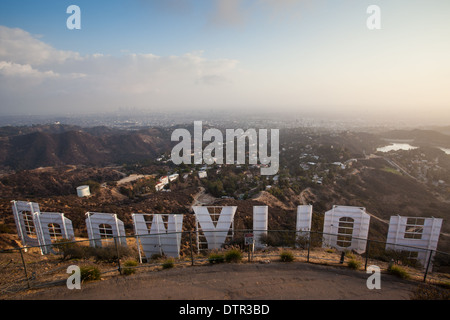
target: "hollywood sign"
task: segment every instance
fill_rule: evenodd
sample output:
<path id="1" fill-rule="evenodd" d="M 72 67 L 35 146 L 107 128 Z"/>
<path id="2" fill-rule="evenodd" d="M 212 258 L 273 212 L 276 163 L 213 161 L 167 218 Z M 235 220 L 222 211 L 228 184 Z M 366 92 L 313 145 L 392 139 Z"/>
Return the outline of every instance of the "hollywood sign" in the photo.
<path id="1" fill-rule="evenodd" d="M 18 201 L 12 201 L 12 209 L 19 237 L 24 247 L 39 246 L 42 254 L 51 253 L 51 244 L 58 239 L 74 239 L 72 223 L 61 213 L 41 213 L 37 203 Z M 162 254 L 173 257 L 180 257 L 181 234 L 183 230 L 183 214 L 148 214 L 132 213 L 132 219 L 140 257 L 142 262 L 141 247 L 145 257 L 149 258 L 154 254 Z M 365 252 L 369 232 L 370 216 L 363 207 L 343 206 L 335 206 L 325 213 L 323 229 L 323 247 L 331 247 L 341 250 L 353 250 L 360 254 Z M 428 259 L 427 254 L 430 250 L 436 251 L 443 219 L 434 218 L 422 218 L 393 216 L 390 221 L 386 249 L 415 252 L 417 261 L 424 265 Z M 197 239 L 198 250 L 213 250 L 221 248 L 234 234 L 234 219 L 237 206 L 193 206 Z M 114 241 L 120 245 L 126 245 L 124 224 L 115 214 L 87 212 L 86 217 L 86 226 L 91 247 L 101 247 Z M 253 231 L 256 249 L 264 247 L 262 239 L 268 233 L 268 206 L 253 206 Z M 296 230 L 298 236 L 307 236 L 311 230 L 312 213 L 313 209 L 311 205 L 302 205 L 297 207 Z"/>

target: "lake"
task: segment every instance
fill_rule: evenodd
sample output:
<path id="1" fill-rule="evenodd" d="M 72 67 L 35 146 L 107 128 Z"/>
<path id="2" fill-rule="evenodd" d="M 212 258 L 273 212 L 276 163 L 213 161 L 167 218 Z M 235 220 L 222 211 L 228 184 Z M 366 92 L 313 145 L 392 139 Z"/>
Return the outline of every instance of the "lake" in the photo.
<path id="1" fill-rule="evenodd" d="M 415 147 L 407 143 L 392 143 L 388 145 L 383 147 L 377 148 L 377 151 L 384 152 L 394 151 L 401 150 L 410 150 L 417 149 L 417 147 Z"/>
<path id="2" fill-rule="evenodd" d="M 416 149 L 419 147 L 415 147 L 407 143 L 392 143 L 383 147 L 377 148 L 377 151 L 384 152 L 394 151 L 403 150 L 411 150 Z M 438 147 L 439 149 L 443 151 L 447 154 L 450 155 L 450 148 L 446 148 Z"/>

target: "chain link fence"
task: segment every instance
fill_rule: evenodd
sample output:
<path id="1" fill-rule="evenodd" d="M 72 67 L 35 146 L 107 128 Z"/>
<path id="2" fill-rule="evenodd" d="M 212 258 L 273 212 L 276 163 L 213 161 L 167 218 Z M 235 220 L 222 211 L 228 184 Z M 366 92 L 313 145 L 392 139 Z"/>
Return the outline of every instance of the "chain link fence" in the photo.
<path id="1" fill-rule="evenodd" d="M 94 246 L 94 240 L 69 241 L 64 239 L 55 240 L 50 246 L 50 254 L 42 255 L 42 247 L 23 247 L 0 251 L 0 294 L 4 295 L 17 293 L 32 288 L 39 288 L 55 285 L 64 285 L 68 278 L 67 268 L 74 264 L 81 268 L 95 267 L 103 278 L 120 274 L 128 274 L 145 271 L 158 270 L 175 266 L 187 267 L 197 265 L 223 262 L 227 253 L 232 249 L 240 253 L 240 260 L 249 263 L 268 263 L 272 261 L 281 261 L 281 254 L 287 252 L 297 261 L 308 263 L 350 267 L 361 270 L 367 270 L 368 266 L 375 265 L 385 272 L 390 272 L 393 266 L 403 272 L 398 274 L 420 282 L 450 284 L 450 254 L 443 252 L 415 247 L 395 245 L 395 250 L 386 242 L 368 239 L 352 238 L 366 242 L 364 252 L 358 253 L 350 249 L 330 247 L 325 240 L 339 235 L 308 231 L 297 232 L 286 230 L 232 230 L 220 249 L 208 250 L 206 246 L 197 244 L 197 231 L 188 231 L 173 233 L 180 236 L 180 244 L 179 257 L 173 258 L 165 256 L 162 245 L 155 245 L 152 256 L 145 256 L 141 241 L 143 237 L 153 237 L 166 236 L 171 233 L 125 236 L 127 246 L 120 245 L 117 237 L 101 238 L 102 246 Z M 258 233 L 258 239 L 251 238 Z"/>

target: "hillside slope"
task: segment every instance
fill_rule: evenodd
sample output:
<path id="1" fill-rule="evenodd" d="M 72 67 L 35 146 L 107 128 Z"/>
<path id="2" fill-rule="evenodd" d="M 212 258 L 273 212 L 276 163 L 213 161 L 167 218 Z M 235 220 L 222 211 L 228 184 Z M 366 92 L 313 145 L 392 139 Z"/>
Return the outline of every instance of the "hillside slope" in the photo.
<path id="1" fill-rule="evenodd" d="M 169 147 L 170 139 L 161 138 L 167 134 L 157 129 L 149 129 L 138 131 L 119 131 L 106 134 L 100 130 L 95 133 L 91 133 L 80 130 L 72 130 L 54 133 L 55 132 L 38 131 L 22 134 L 9 135 L 0 139 L 0 168 L 18 170 L 32 169 L 40 167 L 70 165 L 89 165 L 98 166 L 129 161 L 153 159 L 161 152 L 166 151 Z"/>

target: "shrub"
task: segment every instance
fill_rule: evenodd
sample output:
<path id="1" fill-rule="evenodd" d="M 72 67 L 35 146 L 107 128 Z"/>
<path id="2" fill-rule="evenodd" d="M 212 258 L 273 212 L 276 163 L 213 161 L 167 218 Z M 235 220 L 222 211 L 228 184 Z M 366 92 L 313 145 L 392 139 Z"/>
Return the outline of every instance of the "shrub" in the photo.
<path id="1" fill-rule="evenodd" d="M 81 281 L 89 281 L 100 280 L 101 278 L 100 271 L 97 267 L 91 266 L 82 266 L 84 267 L 80 267 L 81 279 Z"/>
<path id="2" fill-rule="evenodd" d="M 345 257 L 350 259 L 352 260 L 356 259 L 355 258 L 354 254 L 350 251 L 345 251 Z"/>
<path id="3" fill-rule="evenodd" d="M 211 264 L 218 263 L 223 263 L 225 260 L 225 258 L 223 254 L 219 253 L 211 253 L 208 258 L 209 263 Z"/>
<path id="4" fill-rule="evenodd" d="M 276 247 L 285 246 L 289 246 L 293 247 L 296 243 L 297 244 L 305 249 L 307 245 L 307 239 L 302 241 L 297 238 L 296 237 L 295 233 L 288 231 L 284 232 L 269 232 L 271 233 L 261 235 L 259 239 L 261 243 L 262 243 L 268 246 Z"/>
<path id="5" fill-rule="evenodd" d="M 169 269 L 174 267 L 174 260 L 172 259 L 168 259 L 163 262 L 162 267 L 164 269 Z"/>
<path id="6" fill-rule="evenodd" d="M 397 264 L 401 263 L 402 265 L 414 267 L 420 267 L 420 263 L 418 263 L 416 259 L 411 259 L 410 256 L 411 253 L 409 251 L 395 250 L 386 250 L 383 255 L 380 259 L 380 260 L 388 262 L 393 260 L 396 264 Z"/>
<path id="7" fill-rule="evenodd" d="M 88 247 L 82 246 L 67 239 L 57 239 L 53 244 L 53 249 L 62 254 L 62 258 L 63 260 L 70 259 L 80 259 L 87 258 L 89 255 L 88 251 L 89 249 Z"/>
<path id="8" fill-rule="evenodd" d="M 65 258 L 73 259 L 85 259 L 89 258 L 89 252 L 88 254 L 89 247 L 79 246 L 81 245 L 76 245 L 72 247 L 69 247 L 64 253 L 65 257 L 62 258 L 67 259 Z"/>
<path id="9" fill-rule="evenodd" d="M 280 255 L 281 261 L 286 262 L 291 262 L 295 260 L 295 258 L 292 252 L 288 251 L 282 251 Z"/>
<path id="10" fill-rule="evenodd" d="M 352 259 L 348 261 L 348 267 L 351 269 L 357 270 L 358 269 L 361 267 L 361 262 L 357 260 L 353 259 Z"/>
<path id="11" fill-rule="evenodd" d="M 122 270 L 125 275 L 127 275 L 134 274 L 136 271 L 136 269 L 132 267 L 134 267 L 138 266 L 138 262 L 135 260 L 128 260 L 123 263 L 124 267 Z"/>
<path id="12" fill-rule="evenodd" d="M 89 249 L 89 253 L 95 260 L 96 261 L 111 262 L 115 262 L 117 259 L 117 254 L 116 249 L 112 246 L 109 246 L 105 247 L 90 247 Z"/>
<path id="13" fill-rule="evenodd" d="M 309 237 L 308 235 L 298 234 L 297 233 L 297 237 L 295 241 L 295 245 L 300 248 L 305 249 L 308 247 Z"/>
<path id="14" fill-rule="evenodd" d="M 96 181 L 92 180 L 88 180 L 80 183 L 80 185 L 88 185 L 89 187 L 90 193 L 95 193 L 100 190 L 100 183 Z"/>
<path id="15" fill-rule="evenodd" d="M 118 252 L 120 257 L 126 256 L 131 254 L 131 252 L 129 248 L 124 246 L 118 246 L 117 249 L 114 245 L 110 245 L 110 246 L 101 247 L 89 248 L 89 254 L 97 261 L 107 262 L 111 263 L 117 261 L 118 256 Z"/>
<path id="16" fill-rule="evenodd" d="M 242 255 L 241 251 L 237 248 L 231 248 L 233 249 L 229 249 L 225 254 L 225 261 L 228 262 L 238 262 L 242 260 Z"/>
<path id="17" fill-rule="evenodd" d="M 409 274 L 401 267 L 397 265 L 393 264 L 388 268 L 388 272 L 391 274 L 395 275 L 403 279 L 405 279 L 409 278 Z"/>

